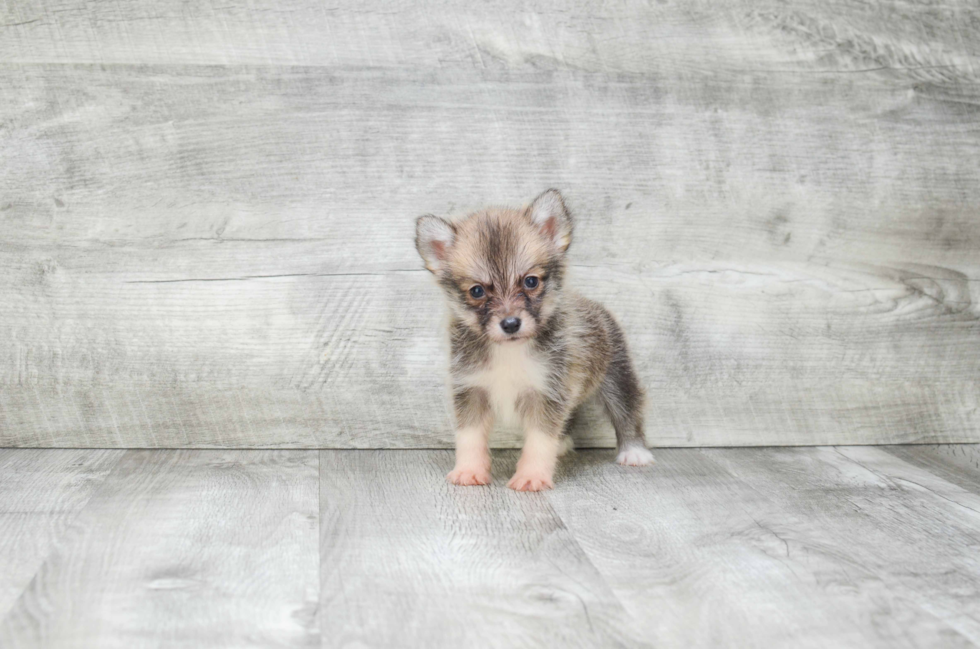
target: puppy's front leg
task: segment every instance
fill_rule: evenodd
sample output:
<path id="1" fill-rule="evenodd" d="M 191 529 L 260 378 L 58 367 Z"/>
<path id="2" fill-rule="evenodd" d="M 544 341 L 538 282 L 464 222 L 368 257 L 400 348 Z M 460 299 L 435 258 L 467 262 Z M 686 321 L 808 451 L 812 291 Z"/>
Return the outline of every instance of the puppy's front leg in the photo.
<path id="1" fill-rule="evenodd" d="M 538 491 L 553 487 L 553 478 L 558 458 L 562 449 L 562 424 L 565 418 L 563 403 L 534 392 L 527 392 L 517 402 L 517 408 L 522 418 L 525 431 L 525 441 L 515 474 L 507 484 L 511 488 L 520 491 Z"/>
<path id="2" fill-rule="evenodd" d="M 545 489 L 553 488 L 553 478 L 561 448 L 560 428 L 545 430 L 537 427 L 527 429 L 524 445 L 521 456 L 518 462 L 515 474 L 508 483 L 509 487 L 518 491 L 539 491 Z"/>
<path id="3" fill-rule="evenodd" d="M 456 466 L 447 476 L 448 481 L 457 485 L 485 485 L 491 482 L 491 460 L 488 442 L 489 434 L 493 425 L 493 414 L 486 391 L 478 388 L 463 388 L 454 392 L 454 403 L 457 423 L 456 442 Z"/>

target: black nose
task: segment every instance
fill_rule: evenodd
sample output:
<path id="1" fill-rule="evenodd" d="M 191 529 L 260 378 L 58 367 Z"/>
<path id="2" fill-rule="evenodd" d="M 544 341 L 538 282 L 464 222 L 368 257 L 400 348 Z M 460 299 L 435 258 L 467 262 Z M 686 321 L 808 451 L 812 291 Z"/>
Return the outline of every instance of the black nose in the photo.
<path id="1" fill-rule="evenodd" d="M 512 334 L 518 331 L 521 325 L 521 320 L 516 317 L 509 317 L 504 319 L 499 323 L 503 331 L 508 334 Z"/>

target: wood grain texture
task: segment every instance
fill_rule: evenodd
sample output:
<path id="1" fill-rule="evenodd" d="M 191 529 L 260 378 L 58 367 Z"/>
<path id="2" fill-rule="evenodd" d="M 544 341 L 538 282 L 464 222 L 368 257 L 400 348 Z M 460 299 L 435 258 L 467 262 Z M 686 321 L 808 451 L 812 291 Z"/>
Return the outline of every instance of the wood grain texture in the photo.
<path id="1" fill-rule="evenodd" d="M 980 441 L 980 312 L 979 127 L 980 14 L 972 4 L 727 3 L 702 7 L 627 3 L 602 10 L 581 1 L 558 8 L 446 2 L 420 9 L 413 3 L 199 5 L 60 2 L 0 7 L 0 270 L 7 279 L 0 288 L 0 446 L 445 447 L 451 440 L 439 296 L 412 248 L 412 218 L 424 212 L 459 213 L 488 203 L 520 203 L 549 185 L 563 188 L 576 217 L 572 280 L 585 294 L 605 302 L 622 320 L 649 393 L 648 439 L 661 446 Z M 610 425 L 590 410 L 575 431 L 581 446 L 611 446 Z M 514 446 L 518 437 L 504 432 L 495 445 Z"/>
<path id="2" fill-rule="evenodd" d="M 632 471 L 610 464 L 606 453 L 577 453 L 549 500 L 585 552 L 656 646 L 679 647 L 745 646 L 790 647 L 972 647 L 980 643 L 980 553 L 980 496 L 871 446 L 845 448 L 660 450 L 657 465 L 646 471 Z"/>
<path id="3" fill-rule="evenodd" d="M 7 61 L 116 64 L 234 64 L 393 68 L 494 67 L 572 68 L 613 72 L 645 72 L 660 65 L 680 66 L 694 73 L 745 71 L 751 64 L 776 66 L 783 71 L 830 68 L 844 60 L 858 70 L 909 66 L 928 78 L 944 80 L 962 71 L 975 72 L 970 60 L 980 55 L 980 48 L 971 37 L 980 13 L 975 3 L 886 2 L 869 4 L 828 4 L 813 0 L 785 3 L 769 0 L 680 6 L 629 0 L 601 8 L 586 0 L 553 3 L 494 0 L 476 5 L 459 0 L 436 0 L 422 4 L 405 0 L 319 3 L 308 0 L 261 0 L 244 4 L 201 2 L 188 5 L 169 0 L 153 0 L 135 4 L 114 0 L 92 4 L 79 0 L 45 0 L 29 3 L 6 3 L 0 10 L 0 58 Z M 770 46 L 770 40 L 790 50 L 788 55 Z"/>
<path id="4" fill-rule="evenodd" d="M 608 647 L 976 647 L 980 639 L 980 492 L 961 480 L 977 447 L 941 446 L 714 449 L 661 449 L 656 466 L 640 469 L 616 466 L 610 450 L 579 452 L 563 460 L 554 491 L 518 495 L 504 486 L 517 460 L 513 451 L 495 453 L 492 485 L 479 488 L 450 487 L 443 479 L 453 462 L 450 451 L 324 451 L 319 454 L 302 451 L 89 451 L 5 449 L 0 457 L 0 647 L 24 647 L 243 646 Z"/>
<path id="5" fill-rule="evenodd" d="M 0 449 L 0 576 L 0 621 L 4 617 L 52 550 L 124 453 L 119 450 L 24 450 Z"/>
<path id="6" fill-rule="evenodd" d="M 320 457 L 321 501 L 321 632 L 324 647 L 367 646 L 443 647 L 646 646 L 645 642 L 631 633 L 632 620 L 557 517 L 544 494 L 519 494 L 503 487 L 517 459 L 509 452 L 495 465 L 493 488 L 460 488 L 447 484 L 443 476 L 452 468 L 452 454 L 447 451 L 322 451 Z"/>
<path id="7" fill-rule="evenodd" d="M 131 647 L 135 646 L 226 647 L 263 646 L 299 647 L 319 644 L 316 626 L 317 580 L 317 460 L 315 452 L 128 451 L 47 560 L 0 625 L 0 645 L 7 647 Z"/>
<path id="8" fill-rule="evenodd" d="M 899 458 L 938 475 L 959 486 L 980 495 L 980 445 L 972 444 L 954 444 L 952 445 L 918 445 L 886 447 L 885 450 Z"/>

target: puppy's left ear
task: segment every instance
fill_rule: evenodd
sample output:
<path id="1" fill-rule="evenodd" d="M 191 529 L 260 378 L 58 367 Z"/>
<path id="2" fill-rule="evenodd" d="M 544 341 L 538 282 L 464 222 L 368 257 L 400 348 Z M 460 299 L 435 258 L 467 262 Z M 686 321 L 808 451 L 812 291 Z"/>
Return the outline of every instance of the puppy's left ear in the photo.
<path id="1" fill-rule="evenodd" d="M 556 189 L 548 189 L 537 197 L 528 209 L 528 213 L 533 224 L 538 227 L 541 233 L 555 244 L 561 252 L 565 252 L 571 243 L 572 235 L 572 220 L 560 192 Z"/>
<path id="2" fill-rule="evenodd" d="M 416 247 L 425 264 L 427 269 L 434 273 L 439 273 L 443 268 L 448 258 L 450 250 L 455 240 L 456 231 L 452 223 L 434 215 L 425 215 L 418 218 L 416 222 Z"/>

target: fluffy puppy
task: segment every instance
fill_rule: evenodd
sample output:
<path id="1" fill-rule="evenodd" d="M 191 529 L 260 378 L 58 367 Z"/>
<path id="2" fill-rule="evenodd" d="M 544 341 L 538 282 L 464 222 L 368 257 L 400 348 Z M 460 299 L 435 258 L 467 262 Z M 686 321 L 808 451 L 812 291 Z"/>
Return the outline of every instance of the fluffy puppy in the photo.
<path id="1" fill-rule="evenodd" d="M 642 413 L 644 394 L 630 360 L 623 333 L 611 314 L 601 305 L 565 289 L 566 254 L 572 238 L 572 219 L 559 192 L 550 188 L 524 209 L 489 208 L 452 221 L 426 214 L 416 222 L 416 246 L 428 269 L 434 274 L 450 306 L 451 378 L 456 424 L 456 465 L 446 478 L 456 485 L 480 485 L 490 483 L 490 459 L 488 439 L 496 418 L 520 422 L 526 435 L 517 471 L 507 485 L 515 490 L 536 491 L 552 487 L 557 460 L 567 441 L 565 429 L 576 407 L 596 392 L 612 420 L 616 432 L 619 464 L 646 465 L 654 460 L 644 441 Z"/>

